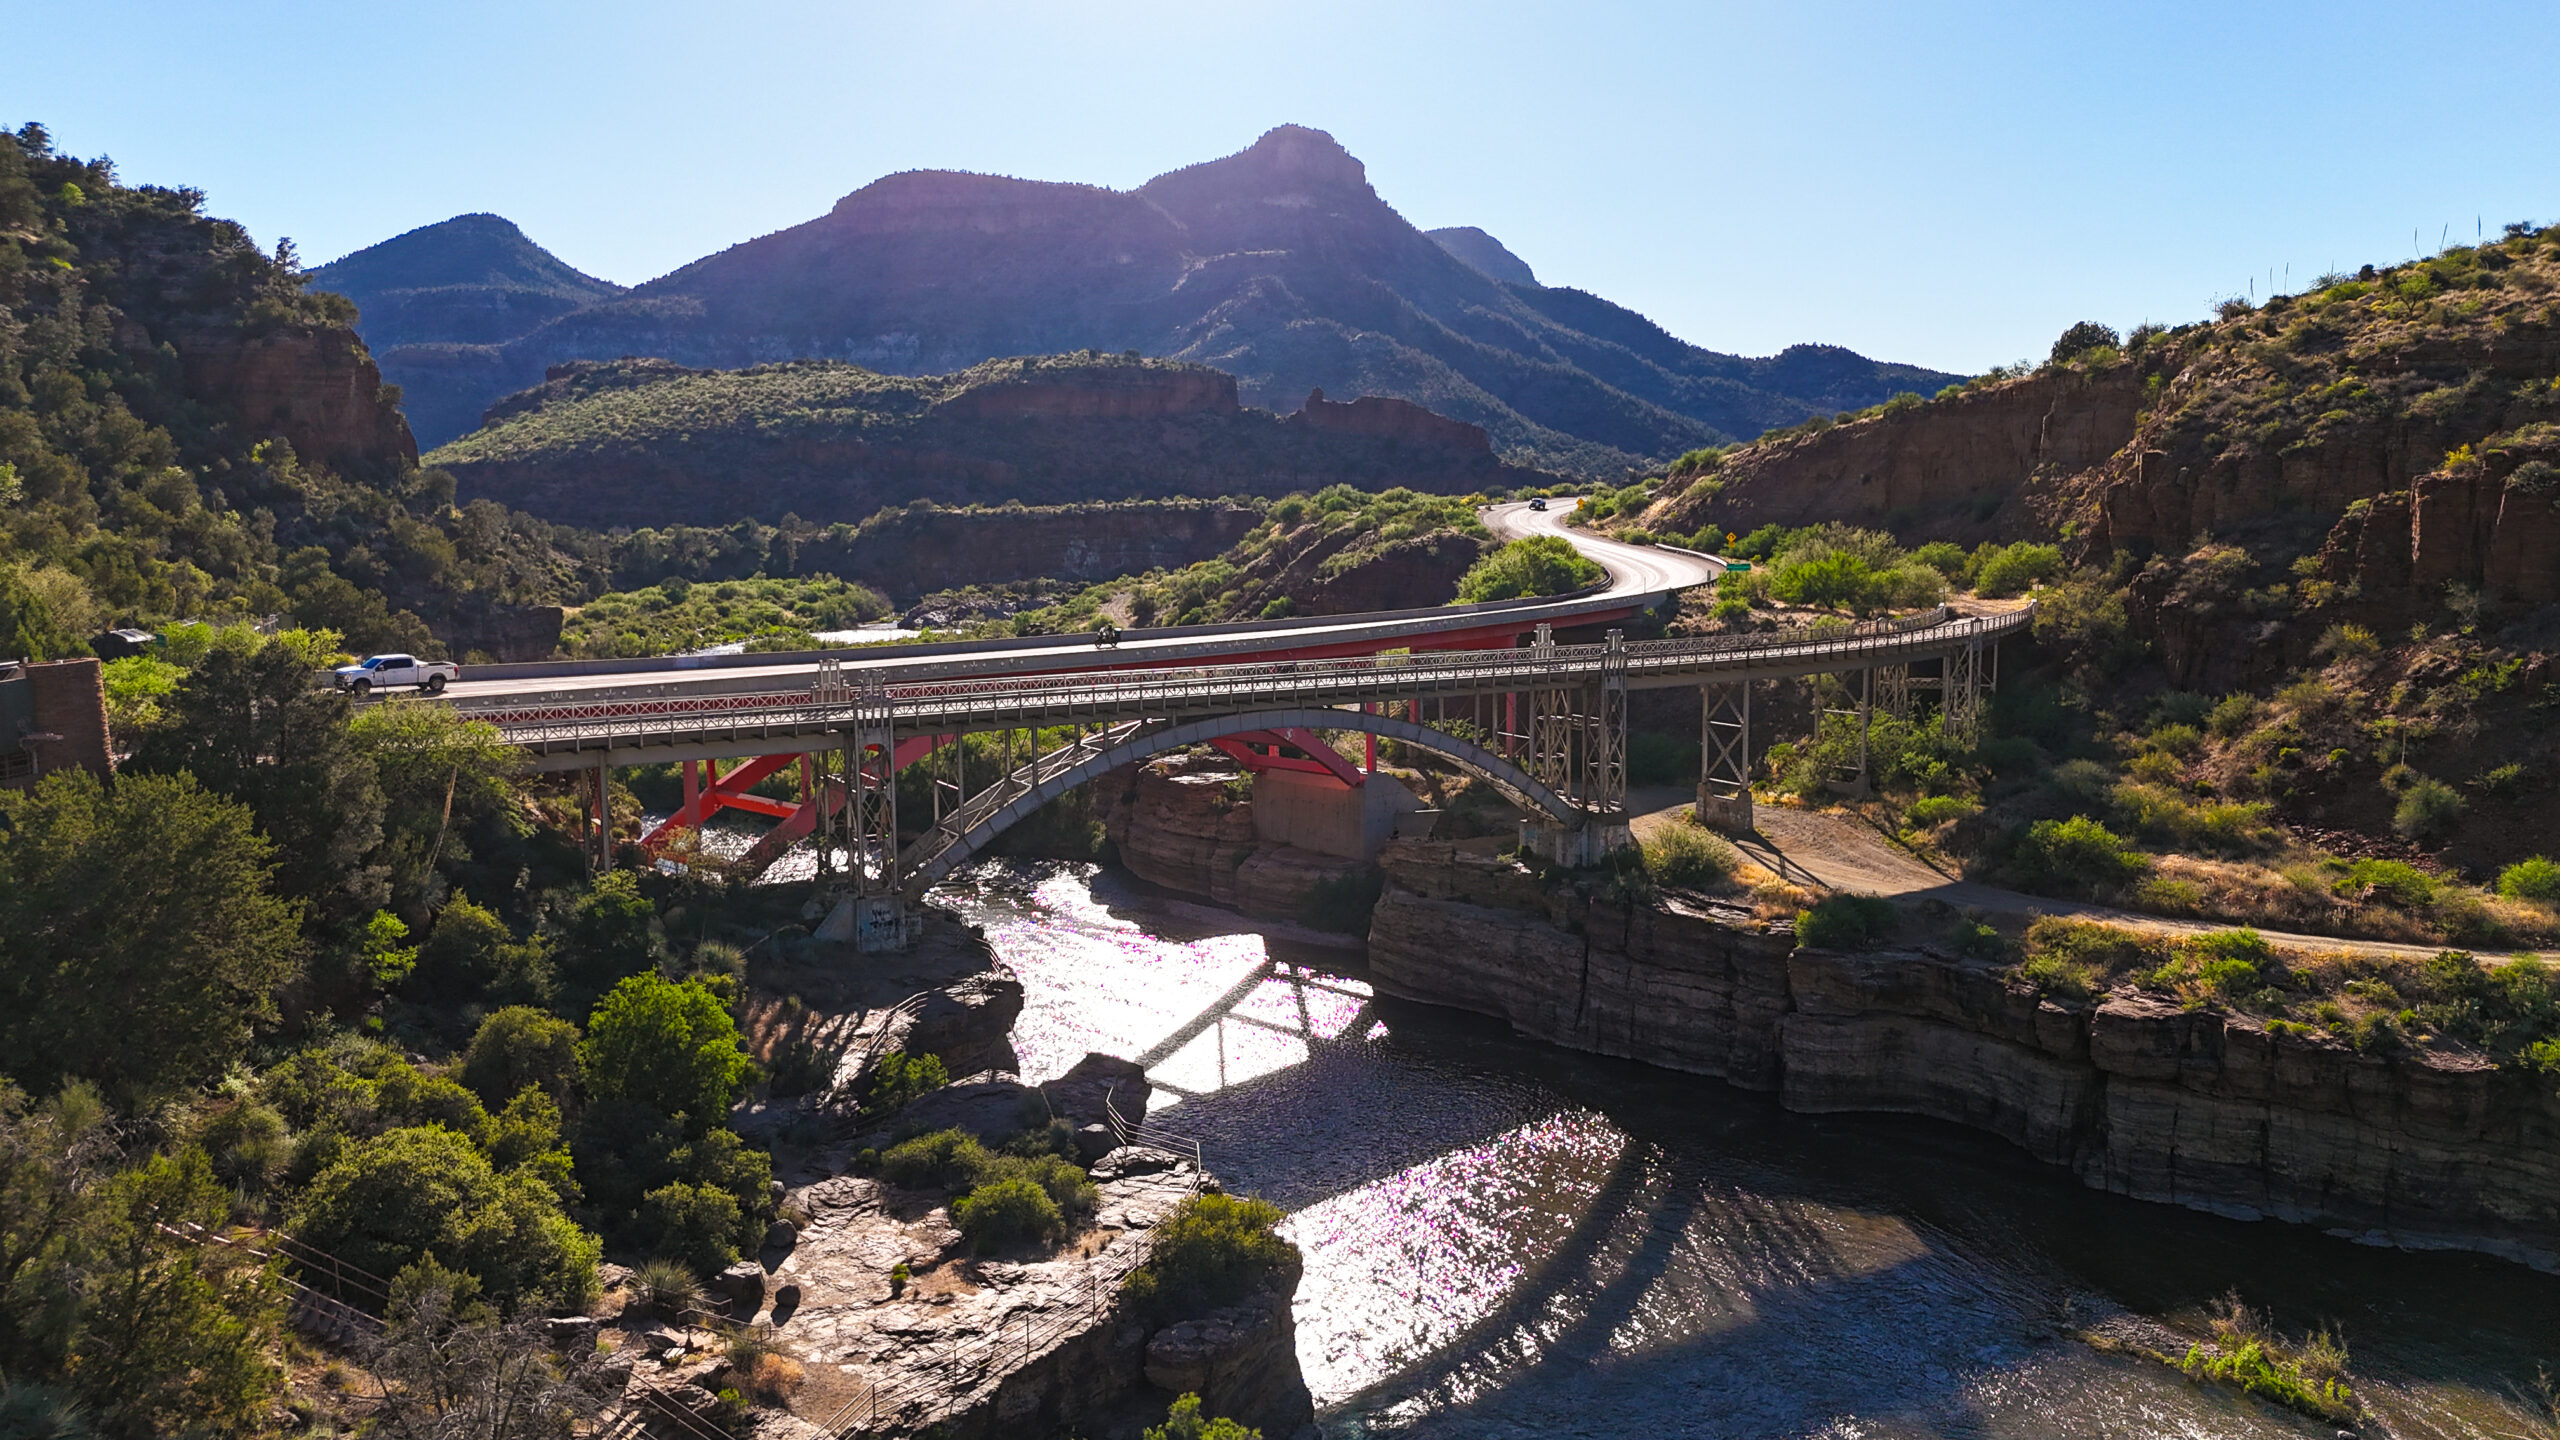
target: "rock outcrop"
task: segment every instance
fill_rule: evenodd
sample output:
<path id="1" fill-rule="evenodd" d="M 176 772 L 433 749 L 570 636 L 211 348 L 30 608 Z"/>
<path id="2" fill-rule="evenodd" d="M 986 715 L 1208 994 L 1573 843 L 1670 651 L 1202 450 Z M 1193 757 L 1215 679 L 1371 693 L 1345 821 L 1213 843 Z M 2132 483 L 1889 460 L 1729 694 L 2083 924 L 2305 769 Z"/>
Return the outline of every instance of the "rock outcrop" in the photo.
<path id="1" fill-rule="evenodd" d="M 1692 485 L 1647 517 L 1657 529 L 1688 532 L 1710 523 L 1743 533 L 1767 524 L 1802 526 L 1832 521 L 1893 529 L 1907 538 L 1977 539 L 2033 523 L 2031 515 L 2002 509 L 2038 476 L 2073 473 L 2103 462 L 2131 438 L 2142 399 L 2141 378 L 2129 369 L 2092 376 L 2066 370 L 1951 395 L 1931 406 L 1898 411 L 1737 451 L 1710 483 Z"/>
<path id="2" fill-rule="evenodd" d="M 1734 911 L 1673 901 L 1627 913 L 1542 887 L 1515 863 L 1409 843 L 1386 852 L 1390 883 L 1370 935 L 1370 969 L 1380 993 L 1497 1016 L 1532 1038 L 1773 1090 L 1794 1111 L 1920 1113 L 1996 1134 L 2103 1190 L 2243 1217 L 2285 1218 L 2385 1244 L 2476 1249 L 2560 1271 L 2560 1095 L 2470 1056 L 2422 1051 L 2361 1055 L 2323 1036 L 2270 1033 L 2257 1021 L 2128 993 L 2081 1005 L 2045 1000 L 1986 965 L 1922 950 L 1853 955 L 1794 948 L 1791 935 Z"/>
<path id="3" fill-rule="evenodd" d="M 271 329 L 197 327 L 180 331 L 175 338 L 189 395 L 236 411 L 245 430 L 282 436 L 300 460 L 366 479 L 413 465 L 418 453 L 395 391 L 386 389 L 376 364 L 354 331 L 334 326 L 288 326 Z"/>
<path id="4" fill-rule="evenodd" d="M 1321 388 L 1313 390 L 1291 421 L 1312 429 L 1365 436 L 1420 448 L 1449 450 L 1464 453 L 1490 454 L 1490 442 L 1482 427 L 1443 417 L 1408 401 L 1384 396 L 1363 396 L 1347 404 L 1327 400 Z"/>
<path id="5" fill-rule="evenodd" d="M 1126 803 L 1113 809 L 1106 824 L 1122 865 L 1147 882 L 1260 918 L 1294 919 L 1318 885 L 1371 870 L 1366 862 L 1262 841 L 1257 837 L 1245 774 L 1210 763 L 1174 759 L 1139 766 Z"/>

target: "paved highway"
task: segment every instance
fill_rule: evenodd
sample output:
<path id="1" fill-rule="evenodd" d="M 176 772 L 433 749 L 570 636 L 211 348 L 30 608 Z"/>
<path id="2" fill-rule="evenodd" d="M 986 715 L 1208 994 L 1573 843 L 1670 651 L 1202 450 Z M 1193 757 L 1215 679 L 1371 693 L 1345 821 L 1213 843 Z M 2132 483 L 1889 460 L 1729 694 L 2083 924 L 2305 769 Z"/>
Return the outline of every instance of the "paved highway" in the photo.
<path id="1" fill-rule="evenodd" d="M 1486 524 L 1499 538 L 1512 539 L 1538 534 L 1560 535 L 1584 555 L 1602 564 L 1611 573 L 1610 593 L 1637 594 L 1667 593 L 1713 582 L 1721 572 L 1721 563 L 1688 552 L 1633 545 L 1599 538 L 1563 523 L 1577 502 L 1559 498 L 1545 512 L 1532 511 L 1526 503 L 1499 504 L 1483 512 Z"/>
<path id="2" fill-rule="evenodd" d="M 1512 605 L 1333 616 L 1131 634 L 1113 649 L 1100 649 L 1083 635 L 951 644 L 877 646 L 831 653 L 845 671 L 894 670 L 903 678 L 1052 671 L 1214 660 L 1259 652 L 1379 648 L 1401 640 L 1535 623 L 1544 618 L 1565 626 L 1583 617 L 1618 612 L 1712 580 L 1720 567 L 1702 557 L 1599 539 L 1561 524 L 1575 502 L 1558 498 L 1545 513 L 1514 502 L 1486 510 L 1487 526 L 1504 539 L 1540 533 L 1558 534 L 1609 570 L 1610 585 L 1593 595 Z M 685 662 L 665 659 L 468 667 L 445 696 L 465 710 L 533 700 L 776 690 L 807 682 L 815 673 L 815 660 L 803 657 L 758 664 L 753 657 L 706 657 Z"/>

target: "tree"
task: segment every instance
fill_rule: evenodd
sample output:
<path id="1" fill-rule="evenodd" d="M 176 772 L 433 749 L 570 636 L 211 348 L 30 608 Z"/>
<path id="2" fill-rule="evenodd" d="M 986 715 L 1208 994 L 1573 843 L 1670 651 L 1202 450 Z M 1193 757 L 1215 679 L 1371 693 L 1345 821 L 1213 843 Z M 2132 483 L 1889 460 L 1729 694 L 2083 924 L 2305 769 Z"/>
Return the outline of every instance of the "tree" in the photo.
<path id="1" fill-rule="evenodd" d="M 460 1072 L 461 1080 L 490 1107 L 503 1106 L 528 1087 L 539 1088 L 563 1106 L 570 1099 L 579 1074 L 578 1029 L 572 1023 L 528 1006 L 511 1006 L 495 1012 L 482 1022 L 465 1054 Z"/>
<path id="2" fill-rule="evenodd" d="M 375 1274 L 393 1274 L 425 1258 L 470 1274 L 502 1308 L 582 1305 L 595 1293 L 599 1246 L 562 1213 L 557 1196 L 537 1174 L 518 1171 L 501 1174 L 465 1136 L 438 1125 L 396 1129 L 350 1146 L 314 1179 L 292 1217 L 293 1228 L 302 1241 Z"/>
<path id="3" fill-rule="evenodd" d="M 281 1389 L 281 1374 L 268 1358 L 279 1342 L 280 1296 L 273 1276 L 240 1252 L 197 1245 L 182 1232 L 225 1222 L 230 1196 L 194 1148 L 119 1172 L 112 1117 L 92 1090 L 75 1084 L 39 1107 L 12 1087 L 0 1084 L 0 1375 L 46 1392 L 0 1408 L 0 1434 L 133 1436 L 246 1434 L 255 1430 Z M 47 1416 L 85 1416 L 81 1430 L 38 1426 Z"/>
<path id="4" fill-rule="evenodd" d="M 502 1322 L 478 1301 L 478 1284 L 471 1276 L 422 1260 L 393 1277 L 385 1331 L 372 1356 L 374 1373 L 388 1384 L 371 1433 L 406 1440 L 568 1440 L 578 1420 L 596 1414 L 613 1388 L 593 1353 L 553 1353 L 537 1316 Z"/>
<path id="5" fill-rule="evenodd" d="M 89 653 L 84 637 L 74 634 L 58 620 L 53 609 L 14 567 L 0 566 L 0 659 L 25 659 L 40 660 L 72 657 Z M 16 473 L 7 466 L 0 466 L 13 480 Z"/>
<path id="6" fill-rule="evenodd" d="M 383 701 L 354 716 L 347 729 L 353 745 L 371 758 L 382 793 L 383 845 L 396 907 L 412 917 L 421 916 L 434 870 L 444 858 L 469 859 L 461 834 L 470 821 L 495 812 L 507 799 L 506 776 L 518 766 L 518 756 L 489 724 L 467 720 L 447 706 L 404 698 Z"/>
<path id="7" fill-rule="evenodd" d="M 388 869 L 381 856 L 383 797 L 372 758 L 350 733 L 350 700 L 314 686 L 310 647 L 279 636 L 251 649 L 218 645 L 162 704 L 163 721 L 134 757 L 137 768 L 164 773 L 190 771 L 206 788 L 246 803 L 280 855 L 278 882 L 283 893 L 306 901 L 306 925 L 316 940 L 351 953 L 365 922 L 389 901 Z"/>
<path id="8" fill-rule="evenodd" d="M 567 917 L 564 967 L 571 979 L 588 987 L 587 994 L 598 993 L 621 978 L 655 965 L 663 941 L 654 928 L 655 909 L 639 891 L 635 877 L 628 871 L 613 871 L 596 878 L 587 892 L 576 901 Z"/>
<path id="9" fill-rule="evenodd" d="M 87 1236 L 83 1312 L 69 1367 L 73 1389 L 112 1434 L 147 1436 L 178 1434 L 249 1435 L 263 1432 L 269 1410 L 283 1389 L 283 1374 L 269 1356 L 281 1346 L 282 1292 L 274 1274 L 221 1247 L 201 1245 L 170 1233 L 218 1227 L 227 1221 L 230 1195 L 214 1178 L 204 1155 L 191 1148 L 175 1156 L 158 1156 L 107 1184 Z"/>
<path id="10" fill-rule="evenodd" d="M 0 1064 L 39 1092 L 52 1089 L 66 1076 L 86 1076 L 118 1096 L 142 1100 L 209 1080 L 243 1057 L 254 1027 L 275 1018 L 274 992 L 297 974 L 301 955 L 297 907 L 271 892 L 272 848 L 254 832 L 246 808 L 202 789 L 191 776 L 128 775 L 109 788 L 84 771 L 48 775 L 35 790 L 0 794 L 0 1016 Z"/>
<path id="11" fill-rule="evenodd" d="M 670 1115 L 687 1115 L 697 1130 L 718 1123 L 755 1071 L 734 1021 L 720 999 L 698 980 L 674 983 L 653 972 L 625 978 L 595 1007 L 578 1053 L 589 1093 L 597 1097 L 645 1102 Z"/>
<path id="12" fill-rule="evenodd" d="M 2055 342 L 2049 357 L 2050 363 L 2064 364 L 2100 349 L 2114 349 L 2120 345 L 2120 337 L 2113 328 L 2098 322 L 2084 320 L 2068 327 Z"/>

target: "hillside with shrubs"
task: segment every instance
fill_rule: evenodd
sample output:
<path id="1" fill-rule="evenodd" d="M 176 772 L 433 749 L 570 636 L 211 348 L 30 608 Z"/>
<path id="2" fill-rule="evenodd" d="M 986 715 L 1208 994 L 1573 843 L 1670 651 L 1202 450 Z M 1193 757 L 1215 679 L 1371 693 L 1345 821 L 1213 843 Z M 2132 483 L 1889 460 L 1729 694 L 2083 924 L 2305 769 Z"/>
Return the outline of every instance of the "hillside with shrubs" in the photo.
<path id="1" fill-rule="evenodd" d="M 2348 936 L 2500 948 L 2560 942 L 2550 808 L 2560 788 L 2560 481 L 2560 230 L 2517 224 L 2494 242 L 2321 280 L 2303 294 L 2224 303 L 2212 319 L 2179 327 L 2072 325 L 2044 361 L 1703 452 L 1586 506 L 1584 519 L 1629 538 L 1689 545 L 1753 562 L 1684 623 L 1710 629 L 1906 611 L 1952 596 L 2033 597 L 2033 640 L 2008 656 L 1981 736 L 1946 736 L 1926 711 L 1871 736 L 1890 822 L 1907 843 L 1960 860 L 1972 877 L 2161 914 Z M 1855 753 L 1855 727 L 1834 716 L 1765 756 L 1766 784 L 1816 801 Z M 1855 703 L 1825 680 L 1828 705 Z"/>

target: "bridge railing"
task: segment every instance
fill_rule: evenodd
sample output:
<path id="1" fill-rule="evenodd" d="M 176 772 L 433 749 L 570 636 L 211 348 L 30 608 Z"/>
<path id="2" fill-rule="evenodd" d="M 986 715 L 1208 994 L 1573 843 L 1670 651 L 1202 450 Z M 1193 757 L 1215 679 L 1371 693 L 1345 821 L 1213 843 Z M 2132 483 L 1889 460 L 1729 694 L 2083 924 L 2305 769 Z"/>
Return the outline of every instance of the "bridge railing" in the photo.
<path id="1" fill-rule="evenodd" d="M 871 701 L 892 706 L 901 727 L 923 730 L 1041 726 L 1126 716 L 1135 711 L 1157 714 L 1259 705 L 1334 706 L 1458 693 L 1489 693 L 1577 683 L 1600 670 L 1611 647 L 1592 644 L 1478 651 L 1433 652 L 1144 670 L 1118 670 L 898 683 L 884 686 Z M 1806 671 L 1915 658 L 1946 647 L 1997 639 L 2028 624 L 2031 607 L 1992 616 L 1952 616 L 1943 609 L 1893 620 L 1797 627 L 1791 630 L 1641 642 L 1625 646 L 1628 681 L 1676 684 L 1690 672 L 1787 667 Z M 841 724 L 853 705 L 804 690 L 554 705 L 474 712 L 516 743 L 536 746 L 602 737 L 639 737 L 662 731 L 738 728 L 824 730 Z"/>

